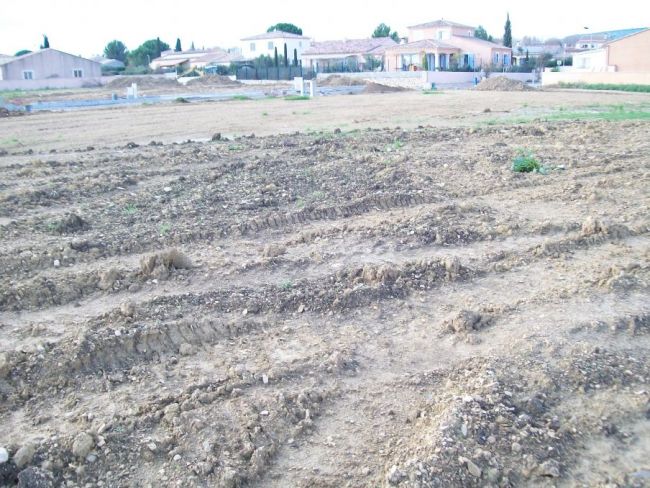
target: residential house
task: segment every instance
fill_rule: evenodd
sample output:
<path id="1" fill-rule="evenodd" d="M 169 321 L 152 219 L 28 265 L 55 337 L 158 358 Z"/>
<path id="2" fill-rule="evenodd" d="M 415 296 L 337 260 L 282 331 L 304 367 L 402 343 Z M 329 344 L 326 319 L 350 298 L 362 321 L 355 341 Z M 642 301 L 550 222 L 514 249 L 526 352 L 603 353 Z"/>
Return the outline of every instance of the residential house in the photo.
<path id="1" fill-rule="evenodd" d="M 568 36 L 563 39 L 564 51 L 564 57 L 570 57 L 577 53 L 601 48 L 607 43 L 645 30 L 645 28 L 631 28 L 629 29 L 623 29 L 591 33 L 587 32 L 575 35 Z"/>
<path id="2" fill-rule="evenodd" d="M 101 67 L 100 63 L 88 59 L 63 52 L 55 49 L 47 48 L 34 52 L 0 61 L 0 80 L 7 81 L 18 81 L 64 79 L 86 79 L 95 81 L 101 77 Z"/>
<path id="3" fill-rule="evenodd" d="M 546 43 L 542 44 L 531 44 L 527 45 L 523 44 L 518 44 L 513 50 L 512 64 L 518 66 L 525 64 L 527 55 L 529 62 L 533 63 L 539 58 L 541 58 L 546 55 L 550 55 L 554 59 L 558 59 L 563 58 L 564 54 L 563 55 L 564 50 L 561 44 L 549 44 Z"/>
<path id="4" fill-rule="evenodd" d="M 230 66 L 231 63 L 242 61 L 245 59 L 240 54 L 234 53 L 221 49 L 216 49 L 191 62 L 192 67 L 203 69 L 215 68 L 218 66 Z"/>
<path id="5" fill-rule="evenodd" d="M 149 67 L 154 70 L 158 70 L 171 71 L 175 70 L 178 72 L 186 71 L 191 69 L 191 62 L 204 56 L 210 51 L 201 49 L 199 50 L 193 50 L 179 51 L 179 52 L 172 50 L 163 51 L 159 57 L 151 60 Z"/>
<path id="6" fill-rule="evenodd" d="M 428 70 L 473 69 L 483 66 L 495 66 L 499 68 L 509 67 L 512 63 L 512 48 L 474 37 L 475 27 L 442 19 L 409 27 L 408 43 L 388 48 L 385 54 L 385 71 L 428 69 Z"/>
<path id="7" fill-rule="evenodd" d="M 350 40 L 339 40 L 316 42 L 312 43 L 310 47 L 303 52 L 303 67 L 308 68 L 316 72 L 345 71 L 362 71 L 373 67 L 373 65 L 381 66 L 387 48 L 397 46 L 396 42 L 388 36 L 383 38 L 374 38 Z"/>
<path id="8" fill-rule="evenodd" d="M 573 54 L 573 70 L 600 71 L 627 72 L 650 72 L 650 58 L 648 54 L 650 50 L 650 29 L 646 29 L 603 43 L 599 48 Z"/>
<path id="9" fill-rule="evenodd" d="M 241 52 L 244 58 L 250 60 L 263 55 L 273 58 L 277 48 L 278 56 L 284 56 L 284 46 L 287 45 L 287 54 L 291 62 L 294 57 L 294 49 L 296 52 L 298 61 L 301 61 L 303 52 L 311 46 L 311 39 L 305 36 L 279 31 L 273 31 L 241 39 Z"/>

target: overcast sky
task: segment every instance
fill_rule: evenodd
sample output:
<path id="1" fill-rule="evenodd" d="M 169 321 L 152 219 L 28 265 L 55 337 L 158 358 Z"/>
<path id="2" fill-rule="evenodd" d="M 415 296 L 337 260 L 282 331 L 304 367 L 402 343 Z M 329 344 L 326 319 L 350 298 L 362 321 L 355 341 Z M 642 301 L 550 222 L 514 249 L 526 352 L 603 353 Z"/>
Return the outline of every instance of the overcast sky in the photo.
<path id="1" fill-rule="evenodd" d="M 152 1 L 122 0 L 0 0 L 0 54 L 12 54 L 21 49 L 37 50 L 44 34 L 48 35 L 51 47 L 75 54 L 89 56 L 101 53 L 106 42 L 119 38 L 131 50 L 147 39 L 158 37 L 172 46 L 178 36 L 186 49 L 193 40 L 196 47 L 235 46 L 240 38 L 266 31 L 267 27 L 278 22 L 291 22 L 301 27 L 306 35 L 318 40 L 368 37 L 381 21 L 406 36 L 406 26 L 442 18 L 472 25 L 482 24 L 494 37 L 501 37 L 507 11 L 511 16 L 513 36 L 561 37 L 582 32 L 585 25 L 594 31 L 650 26 L 650 2 L 646 0 L 619 0 L 615 2 L 598 0 L 515 0 L 450 1 L 380 0 L 365 1 L 345 0 L 288 1 L 250 0 L 236 1 L 162 0 Z"/>

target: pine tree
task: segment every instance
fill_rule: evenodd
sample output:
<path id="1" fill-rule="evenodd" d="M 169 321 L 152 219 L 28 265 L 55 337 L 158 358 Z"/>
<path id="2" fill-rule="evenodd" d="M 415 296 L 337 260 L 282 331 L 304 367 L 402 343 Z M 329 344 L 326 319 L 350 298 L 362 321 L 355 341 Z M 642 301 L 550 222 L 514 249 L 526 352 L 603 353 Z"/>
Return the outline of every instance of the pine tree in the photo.
<path id="1" fill-rule="evenodd" d="M 175 47 L 174 51 L 177 52 L 182 52 L 182 49 L 181 42 L 180 38 L 177 38 Z"/>
<path id="2" fill-rule="evenodd" d="M 507 19 L 505 25 L 503 41 L 503 45 L 507 47 L 512 47 L 512 41 L 511 22 L 509 18 L 509 12 L 507 15 Z"/>

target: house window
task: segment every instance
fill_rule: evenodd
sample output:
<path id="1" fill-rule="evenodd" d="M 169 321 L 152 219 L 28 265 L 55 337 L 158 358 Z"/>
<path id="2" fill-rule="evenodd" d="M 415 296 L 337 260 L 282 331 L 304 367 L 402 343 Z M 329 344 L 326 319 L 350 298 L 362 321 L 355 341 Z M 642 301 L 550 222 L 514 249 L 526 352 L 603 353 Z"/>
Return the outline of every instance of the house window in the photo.
<path id="1" fill-rule="evenodd" d="M 83 70 L 81 69 L 74 69 L 73 72 L 73 77 L 76 78 L 82 78 L 83 76 Z"/>
<path id="2" fill-rule="evenodd" d="M 503 62 L 504 66 L 509 66 L 509 56 L 506 54 L 504 54 L 503 57 Z"/>
<path id="3" fill-rule="evenodd" d="M 21 73 L 23 74 L 23 79 L 26 80 L 30 80 L 34 79 L 34 71 L 32 70 L 25 70 Z"/>
<path id="4" fill-rule="evenodd" d="M 252 43 L 250 43 L 250 51 L 253 52 L 256 50 L 256 46 L 254 42 Z"/>
<path id="5" fill-rule="evenodd" d="M 271 40 L 271 42 L 268 42 L 268 50 L 273 50 L 274 48 L 274 44 Z"/>
<path id="6" fill-rule="evenodd" d="M 494 63 L 497 64 L 499 63 L 499 53 L 495 53 L 494 56 Z"/>
<path id="7" fill-rule="evenodd" d="M 474 34 L 471 30 L 469 31 L 468 32 L 468 36 L 472 37 Z"/>

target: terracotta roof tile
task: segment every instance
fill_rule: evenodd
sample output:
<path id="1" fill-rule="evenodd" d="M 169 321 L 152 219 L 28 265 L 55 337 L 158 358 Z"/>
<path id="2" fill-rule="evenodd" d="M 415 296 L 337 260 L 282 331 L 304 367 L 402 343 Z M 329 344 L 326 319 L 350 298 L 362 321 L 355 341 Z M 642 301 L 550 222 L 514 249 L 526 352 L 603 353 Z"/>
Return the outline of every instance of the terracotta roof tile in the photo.
<path id="1" fill-rule="evenodd" d="M 398 45 L 395 41 L 388 37 L 383 38 L 372 38 L 344 40 L 333 40 L 329 41 L 315 42 L 307 49 L 302 54 L 307 56 L 312 55 L 339 54 L 366 54 L 381 55 L 386 49 Z"/>

